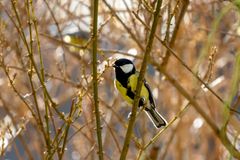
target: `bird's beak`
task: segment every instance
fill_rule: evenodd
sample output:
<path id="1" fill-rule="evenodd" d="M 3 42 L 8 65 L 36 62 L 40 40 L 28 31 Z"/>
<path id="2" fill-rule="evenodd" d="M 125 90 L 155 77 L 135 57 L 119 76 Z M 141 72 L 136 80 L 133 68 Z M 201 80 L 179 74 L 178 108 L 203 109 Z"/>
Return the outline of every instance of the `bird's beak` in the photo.
<path id="1" fill-rule="evenodd" d="M 113 64 L 113 67 L 115 68 L 119 67 L 115 64 Z"/>

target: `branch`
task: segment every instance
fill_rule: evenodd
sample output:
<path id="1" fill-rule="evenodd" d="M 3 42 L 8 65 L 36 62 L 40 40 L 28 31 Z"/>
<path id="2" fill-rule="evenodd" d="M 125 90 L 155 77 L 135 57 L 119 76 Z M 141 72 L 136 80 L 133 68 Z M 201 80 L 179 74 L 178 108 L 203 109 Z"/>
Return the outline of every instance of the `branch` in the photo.
<path id="1" fill-rule="evenodd" d="M 173 31 L 172 36 L 169 43 L 169 47 L 172 48 L 173 48 L 177 35 L 177 34 L 179 30 L 180 25 L 184 16 L 186 11 L 189 4 L 189 0 L 185 0 L 181 2 L 184 4 L 182 4 L 180 13 L 177 19 L 174 30 Z M 162 66 L 165 67 L 166 67 L 167 64 L 170 56 L 171 54 L 169 50 L 166 51 L 166 55 L 163 59 L 163 61 Z M 175 9 L 176 11 L 177 6 L 176 4 L 174 11 Z M 168 25 L 170 26 L 171 25 L 170 21 Z M 177 4 L 179 2 L 178 0 Z M 174 12 L 176 12 L 175 10 Z"/>
<path id="2" fill-rule="evenodd" d="M 143 84 L 144 76 L 144 75 L 146 71 L 148 59 L 149 59 L 155 34 L 158 22 L 160 10 L 162 4 L 162 0 L 158 0 L 157 2 L 156 9 L 154 13 L 154 17 L 151 29 L 146 48 L 142 64 L 139 77 L 138 78 L 136 93 L 136 96 L 135 96 L 131 114 L 127 131 L 122 151 L 120 158 L 120 160 L 125 160 L 127 155 L 128 150 L 131 137 L 134 125 L 134 123 L 136 118 L 136 114 L 139 103 L 140 96 L 140 92 Z"/>
<path id="3" fill-rule="evenodd" d="M 219 128 L 216 124 L 212 119 L 211 117 L 206 114 L 206 113 L 193 97 L 172 77 L 169 73 L 156 62 L 152 62 L 157 68 L 168 80 L 185 98 L 189 100 L 189 101 L 195 109 L 204 119 L 211 128 L 222 143 L 228 150 L 231 155 L 238 159 L 240 159 L 240 153 L 234 146 L 230 141 L 227 136 L 226 132 L 226 128 L 219 129 Z"/>
<path id="4" fill-rule="evenodd" d="M 102 143 L 101 128 L 100 115 L 99 110 L 98 95 L 98 91 L 97 74 L 97 43 L 98 38 L 97 36 L 98 12 L 98 0 L 94 0 L 92 4 L 93 6 L 93 15 L 92 13 L 93 19 L 93 31 L 92 35 L 93 41 L 92 45 L 93 59 L 92 57 L 93 65 L 93 88 L 95 113 L 96 118 L 97 132 L 98 146 L 99 152 L 98 150 L 99 158 L 101 160 L 103 160 L 103 148 Z"/>

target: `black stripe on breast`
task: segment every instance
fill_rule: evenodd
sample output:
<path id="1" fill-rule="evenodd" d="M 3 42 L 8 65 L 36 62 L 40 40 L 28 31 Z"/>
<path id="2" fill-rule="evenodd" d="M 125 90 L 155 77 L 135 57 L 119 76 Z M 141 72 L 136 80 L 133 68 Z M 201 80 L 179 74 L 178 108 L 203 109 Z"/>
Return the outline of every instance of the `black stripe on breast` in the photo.
<path id="1" fill-rule="evenodd" d="M 136 93 L 132 92 L 131 88 L 128 88 L 127 91 L 127 96 L 131 98 L 133 100 L 134 100 L 135 94 Z M 140 98 L 139 103 L 139 107 L 142 107 L 145 103 L 145 102 L 144 98 Z"/>
<path id="2" fill-rule="evenodd" d="M 132 92 L 131 88 L 127 88 L 127 96 L 131 98 L 132 99 L 134 99 L 135 94 L 136 93 Z"/>

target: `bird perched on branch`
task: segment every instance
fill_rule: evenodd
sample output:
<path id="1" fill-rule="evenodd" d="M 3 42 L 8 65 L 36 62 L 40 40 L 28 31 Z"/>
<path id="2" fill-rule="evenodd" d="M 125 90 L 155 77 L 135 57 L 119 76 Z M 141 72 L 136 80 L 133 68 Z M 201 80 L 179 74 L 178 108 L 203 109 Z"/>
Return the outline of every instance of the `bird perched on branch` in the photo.
<path id="1" fill-rule="evenodd" d="M 124 59 L 120 59 L 116 60 L 113 66 L 115 69 L 115 73 L 116 77 L 115 82 L 116 87 L 123 97 L 128 103 L 133 104 L 134 99 L 136 92 L 136 88 L 139 75 L 139 72 L 137 72 L 133 63 L 133 62 L 127 59 L 123 58 Z M 139 107 L 144 107 L 144 110 L 153 123 L 156 128 L 159 128 L 163 126 L 166 126 L 167 123 L 165 119 L 160 115 L 156 109 L 155 101 L 154 101 L 152 93 L 149 85 L 144 78 L 144 82 L 140 93 Z"/>

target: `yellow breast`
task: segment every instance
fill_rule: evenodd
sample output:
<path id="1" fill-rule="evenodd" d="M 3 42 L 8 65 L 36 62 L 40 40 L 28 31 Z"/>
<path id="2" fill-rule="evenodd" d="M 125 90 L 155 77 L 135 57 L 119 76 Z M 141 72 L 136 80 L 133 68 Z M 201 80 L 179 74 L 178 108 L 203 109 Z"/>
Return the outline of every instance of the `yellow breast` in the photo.
<path id="1" fill-rule="evenodd" d="M 121 82 L 115 81 L 116 88 L 118 89 L 125 101 L 126 100 L 128 103 L 133 104 L 133 99 L 131 99 L 131 98 L 127 96 L 127 89 L 123 87 L 120 83 Z M 134 74 L 130 76 L 129 79 L 128 87 L 131 87 L 131 89 L 135 94 L 136 90 L 137 82 L 138 78 L 138 74 Z M 140 95 L 140 97 L 145 99 L 147 104 L 148 102 L 149 94 L 147 89 L 143 83 Z"/>
<path id="2" fill-rule="evenodd" d="M 132 104 L 133 102 L 133 100 L 129 97 L 127 95 L 127 89 L 122 86 L 120 82 L 116 81 L 115 82 L 116 87 L 124 99 L 125 100 L 129 103 Z"/>

